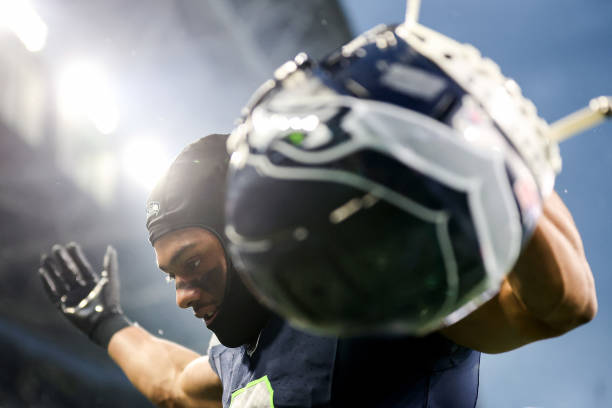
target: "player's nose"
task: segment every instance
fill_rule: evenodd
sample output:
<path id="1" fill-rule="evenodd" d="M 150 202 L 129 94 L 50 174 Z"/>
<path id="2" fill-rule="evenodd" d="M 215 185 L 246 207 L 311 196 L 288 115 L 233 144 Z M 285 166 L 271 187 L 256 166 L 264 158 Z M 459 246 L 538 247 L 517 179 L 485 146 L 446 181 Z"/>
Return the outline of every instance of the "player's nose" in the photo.
<path id="1" fill-rule="evenodd" d="M 194 303 L 199 301 L 201 295 L 200 290 L 196 287 L 191 286 L 187 285 L 183 287 L 177 281 L 176 298 L 176 304 L 181 308 L 185 309 L 191 307 Z"/>

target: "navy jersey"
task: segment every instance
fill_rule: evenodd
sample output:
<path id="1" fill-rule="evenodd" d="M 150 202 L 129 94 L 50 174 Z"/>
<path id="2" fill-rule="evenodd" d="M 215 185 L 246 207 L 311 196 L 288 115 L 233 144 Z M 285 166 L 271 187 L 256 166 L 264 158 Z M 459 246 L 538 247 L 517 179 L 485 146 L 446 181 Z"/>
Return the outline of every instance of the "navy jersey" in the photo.
<path id="1" fill-rule="evenodd" d="M 223 385 L 223 406 L 235 408 L 292 407 L 353 407 L 360 406 L 394 408 L 474 408 L 477 398 L 480 353 L 457 345 L 437 334 L 420 338 L 406 337 L 375 337 L 342 339 L 310 335 L 293 328 L 279 318 L 273 318 L 262 332 L 253 353 L 245 347 L 229 348 L 211 342 L 209 358 L 214 371 L 219 375 Z"/>

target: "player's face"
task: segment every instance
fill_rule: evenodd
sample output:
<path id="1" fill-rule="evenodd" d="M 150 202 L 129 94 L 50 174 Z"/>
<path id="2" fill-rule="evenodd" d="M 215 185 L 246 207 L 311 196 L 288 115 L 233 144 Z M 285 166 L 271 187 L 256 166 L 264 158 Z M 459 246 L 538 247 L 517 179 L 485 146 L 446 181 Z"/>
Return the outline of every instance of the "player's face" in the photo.
<path id="1" fill-rule="evenodd" d="M 227 266 L 223 248 L 215 235 L 204 229 L 196 227 L 190 227 L 165 234 L 155 242 L 154 247 L 159 268 L 167 274 L 169 278 L 175 280 L 176 296 L 176 304 L 182 308 L 192 308 L 196 317 L 204 319 L 207 325 L 213 322 L 223 299 L 226 282 Z"/>

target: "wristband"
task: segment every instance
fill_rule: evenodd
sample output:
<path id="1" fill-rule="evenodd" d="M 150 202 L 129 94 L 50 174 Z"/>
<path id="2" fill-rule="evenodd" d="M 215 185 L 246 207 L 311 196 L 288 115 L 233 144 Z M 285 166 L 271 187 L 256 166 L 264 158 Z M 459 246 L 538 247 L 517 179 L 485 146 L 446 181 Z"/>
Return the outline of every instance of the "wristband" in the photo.
<path id="1" fill-rule="evenodd" d="M 118 331 L 124 328 L 132 325 L 132 323 L 126 316 L 121 313 L 114 313 L 101 321 L 93 330 L 90 335 L 91 340 L 105 349 L 107 349 L 112 336 Z"/>

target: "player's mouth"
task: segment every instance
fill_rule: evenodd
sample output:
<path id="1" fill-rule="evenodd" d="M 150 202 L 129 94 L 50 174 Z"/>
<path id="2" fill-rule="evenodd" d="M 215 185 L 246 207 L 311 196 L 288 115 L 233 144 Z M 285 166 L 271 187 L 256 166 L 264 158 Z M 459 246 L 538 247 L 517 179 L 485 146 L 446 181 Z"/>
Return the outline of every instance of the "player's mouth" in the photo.
<path id="1" fill-rule="evenodd" d="M 194 311 L 195 316 L 204 320 L 207 326 L 211 324 L 217 316 L 218 310 L 215 306 L 215 308 L 206 308 L 202 307 Z"/>

